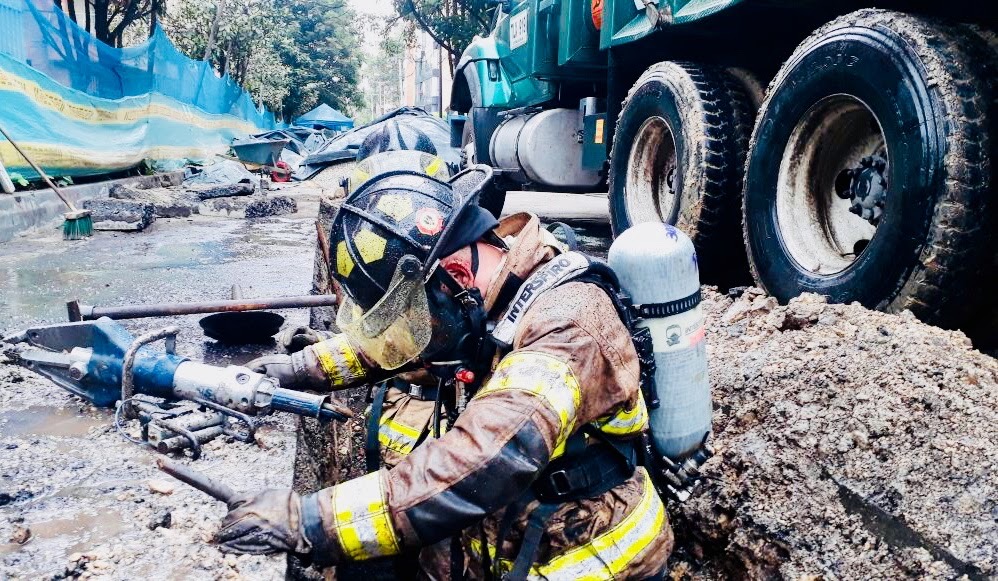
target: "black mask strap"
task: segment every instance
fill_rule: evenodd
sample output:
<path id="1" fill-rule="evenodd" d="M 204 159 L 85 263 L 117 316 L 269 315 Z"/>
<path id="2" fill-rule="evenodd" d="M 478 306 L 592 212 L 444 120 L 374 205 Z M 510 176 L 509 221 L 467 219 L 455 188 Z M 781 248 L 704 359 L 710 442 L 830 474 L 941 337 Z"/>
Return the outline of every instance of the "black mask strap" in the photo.
<path id="1" fill-rule="evenodd" d="M 470 245 L 471 257 L 471 266 L 473 277 L 477 279 L 480 264 L 479 259 L 479 253 L 478 246 L 477 242 Z"/>

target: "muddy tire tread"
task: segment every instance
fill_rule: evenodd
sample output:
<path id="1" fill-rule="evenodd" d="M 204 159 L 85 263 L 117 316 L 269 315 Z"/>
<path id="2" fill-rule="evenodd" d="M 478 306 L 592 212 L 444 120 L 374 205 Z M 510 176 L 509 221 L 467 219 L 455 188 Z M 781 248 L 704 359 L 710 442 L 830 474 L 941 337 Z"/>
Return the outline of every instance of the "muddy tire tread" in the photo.
<path id="1" fill-rule="evenodd" d="M 724 260 L 724 269 L 747 274 L 747 263 L 743 255 L 739 227 L 743 173 L 755 112 L 747 91 L 736 77 L 724 69 L 684 62 L 666 62 L 650 66 L 631 88 L 622 104 L 618 124 L 626 113 L 628 104 L 637 90 L 646 83 L 656 81 L 676 91 L 683 99 L 696 104 L 696 126 L 682 128 L 687 131 L 693 129 L 702 136 L 702 155 L 699 208 L 689 209 L 681 206 L 678 226 L 689 234 L 702 258 L 701 264 L 712 265 Z M 632 145 L 615 140 L 609 158 L 628 152 L 617 150 Z M 611 210 L 611 217 L 614 233 L 619 235 L 623 226 Z M 724 280 L 716 280 L 714 272 L 706 272 L 705 280 L 725 284 Z M 611 171 L 609 186 L 612 196 L 615 178 Z M 722 268 L 709 269 L 719 272 Z"/>
<path id="2" fill-rule="evenodd" d="M 915 48 L 925 66 L 933 97 L 945 108 L 948 124 L 943 183 L 946 188 L 935 205 L 928 236 L 921 249 L 914 269 L 877 308 L 894 312 L 910 310 L 927 322 L 947 326 L 961 323 L 980 302 L 980 280 L 989 255 L 990 226 L 993 222 L 989 211 L 981 212 L 989 205 L 991 177 L 993 106 L 990 99 L 979 97 L 992 94 L 984 79 L 994 76 L 994 67 L 985 63 L 991 59 L 984 41 L 970 32 L 935 20 L 880 9 L 864 9 L 839 18 L 820 28 L 801 44 L 770 84 L 760 111 L 767 109 L 776 88 L 785 82 L 793 63 L 824 37 L 841 28 L 860 26 L 883 29 L 888 27 Z M 748 245 L 748 217 L 743 207 L 743 229 L 750 269 L 756 281 L 762 283 Z M 751 142 L 755 146 L 763 115 L 759 115 Z M 952 138 L 958 135 L 979 137 L 980 142 Z"/>

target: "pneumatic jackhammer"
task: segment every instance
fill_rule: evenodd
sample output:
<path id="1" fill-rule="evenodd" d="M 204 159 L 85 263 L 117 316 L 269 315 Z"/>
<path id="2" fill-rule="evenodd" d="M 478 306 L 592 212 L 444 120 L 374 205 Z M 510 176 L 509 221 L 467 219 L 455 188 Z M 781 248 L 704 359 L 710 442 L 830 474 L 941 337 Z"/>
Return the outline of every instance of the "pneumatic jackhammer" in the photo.
<path id="1" fill-rule="evenodd" d="M 190 448 L 194 458 L 200 456 L 201 444 L 223 433 L 244 441 L 254 440 L 255 417 L 282 411 L 326 421 L 346 421 L 353 413 L 326 394 L 315 394 L 281 388 L 277 380 L 240 366 L 218 367 L 192 361 L 175 352 L 178 327 L 173 326 L 134 337 L 124 327 L 108 318 L 98 320 L 35 327 L 4 338 L 5 354 L 15 362 L 45 377 L 67 390 L 99 407 L 116 407 L 115 425 L 121 431 L 120 419 L 138 419 L 142 426 L 143 440 L 164 453 Z M 155 350 L 150 344 L 160 340 L 166 342 L 164 351 Z M 138 441 L 122 432 L 129 440 Z"/>

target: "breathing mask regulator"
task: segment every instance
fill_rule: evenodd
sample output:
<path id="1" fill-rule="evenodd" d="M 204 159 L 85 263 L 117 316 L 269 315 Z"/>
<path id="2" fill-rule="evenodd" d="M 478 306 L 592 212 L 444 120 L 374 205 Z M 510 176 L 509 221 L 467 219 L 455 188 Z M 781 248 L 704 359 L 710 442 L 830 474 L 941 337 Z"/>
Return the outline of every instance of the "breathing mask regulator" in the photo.
<path id="1" fill-rule="evenodd" d="M 477 288 L 464 289 L 440 264 L 441 259 L 469 245 L 472 249 L 472 271 L 478 271 L 476 242 L 499 224 L 491 214 L 477 205 L 478 195 L 493 177 L 489 166 L 473 166 L 446 183 L 416 171 L 393 171 L 371 178 L 347 198 L 334 221 L 331 240 L 335 253 L 333 275 L 345 293 L 337 314 L 337 324 L 366 356 L 384 370 L 401 370 L 423 366 L 445 381 L 454 378 L 462 384 L 475 383 L 491 362 L 484 300 Z"/>

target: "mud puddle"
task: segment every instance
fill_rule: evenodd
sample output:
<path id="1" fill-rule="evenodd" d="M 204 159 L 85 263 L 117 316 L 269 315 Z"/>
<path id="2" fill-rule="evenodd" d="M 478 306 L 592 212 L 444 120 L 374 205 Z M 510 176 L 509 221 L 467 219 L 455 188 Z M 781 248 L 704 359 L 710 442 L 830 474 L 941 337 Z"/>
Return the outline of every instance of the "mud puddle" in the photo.
<path id="1" fill-rule="evenodd" d="M 10 543 L 0 545 L 0 556 L 10 555 L 28 548 L 39 549 L 38 545 L 49 545 L 51 551 L 64 552 L 66 557 L 73 553 L 87 551 L 95 545 L 110 540 L 129 527 L 119 512 L 108 509 L 91 513 L 78 513 L 68 518 L 59 518 L 34 522 L 23 522 L 19 524 L 31 531 L 31 536 L 24 544 Z M 43 573 L 43 571 L 36 571 L 33 573 Z"/>
<path id="2" fill-rule="evenodd" d="M 33 436 L 51 436 L 76 438 L 86 436 L 92 428 L 104 425 L 110 420 L 110 416 L 106 417 L 97 417 L 85 415 L 70 409 L 44 406 L 31 406 L 26 409 L 0 412 L 0 437 L 21 438 Z"/>

